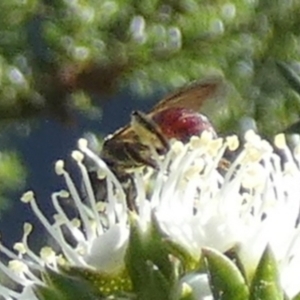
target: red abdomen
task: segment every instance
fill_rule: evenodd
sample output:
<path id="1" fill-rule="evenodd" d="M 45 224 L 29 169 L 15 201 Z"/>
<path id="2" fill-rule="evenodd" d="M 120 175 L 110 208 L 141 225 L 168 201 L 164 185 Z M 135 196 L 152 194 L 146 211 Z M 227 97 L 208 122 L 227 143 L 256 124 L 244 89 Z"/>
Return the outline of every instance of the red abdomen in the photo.
<path id="1" fill-rule="evenodd" d="M 153 120 L 157 123 L 165 136 L 169 139 L 174 138 L 179 140 L 183 142 L 188 142 L 191 137 L 195 135 L 198 136 L 205 130 L 211 132 L 216 136 L 216 133 L 212 125 L 209 121 L 206 116 L 189 109 L 183 108 L 176 108 L 172 107 L 161 111 L 157 113 L 153 116 Z"/>

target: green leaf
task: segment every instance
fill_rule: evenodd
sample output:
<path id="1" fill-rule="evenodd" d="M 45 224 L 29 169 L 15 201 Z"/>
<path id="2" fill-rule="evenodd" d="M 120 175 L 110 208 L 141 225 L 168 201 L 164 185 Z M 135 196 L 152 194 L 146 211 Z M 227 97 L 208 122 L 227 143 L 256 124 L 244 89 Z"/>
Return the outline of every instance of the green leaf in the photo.
<path id="1" fill-rule="evenodd" d="M 276 261 L 270 248 L 267 246 L 261 258 L 257 268 L 251 285 L 250 292 L 250 296 L 249 300 L 258 300 L 256 299 L 266 300 L 270 299 L 275 300 L 284 300 L 284 295 L 282 289 L 280 285 L 279 276 Z"/>
<path id="2" fill-rule="evenodd" d="M 246 271 L 242 262 L 239 257 L 235 247 L 233 247 L 224 253 L 237 267 L 239 269 L 245 280 L 245 282 L 248 286 L 248 280 Z"/>
<path id="3" fill-rule="evenodd" d="M 33 288 L 34 292 L 36 296 L 39 300 L 55 300 L 59 299 L 61 300 L 65 300 L 65 299 L 61 294 L 61 293 L 47 286 L 43 286 L 39 285 Z"/>
<path id="4" fill-rule="evenodd" d="M 147 232 L 141 232 L 139 227 L 136 221 L 132 219 L 129 244 L 127 251 L 125 260 L 129 275 L 132 281 L 134 292 L 138 295 L 138 299 L 152 300 L 159 299 L 169 299 L 174 285 L 174 277 L 173 266 L 169 260 L 167 248 L 161 236 L 155 227 L 149 228 Z"/>
<path id="5" fill-rule="evenodd" d="M 200 264 L 199 259 L 195 259 L 184 247 L 173 241 L 166 238 L 165 243 L 165 244 L 168 250 L 168 252 L 178 259 L 181 263 L 180 267 L 182 268 L 181 272 L 185 273 L 189 271 L 195 270 L 199 265 Z"/>
<path id="6" fill-rule="evenodd" d="M 227 300 L 244 300 L 248 299 L 249 291 L 244 278 L 239 270 L 236 266 L 231 260 L 221 253 L 213 249 L 207 248 L 202 250 L 207 269 L 209 277 L 210 285 L 214 299 L 215 300 L 220 300 L 218 299 Z"/>
<path id="7" fill-rule="evenodd" d="M 128 269 L 129 274 L 132 280 L 134 289 L 137 290 L 143 286 L 147 283 L 148 274 L 148 269 L 146 263 L 146 256 L 144 252 L 142 239 L 141 235 L 138 230 L 137 226 L 133 225 L 132 224 L 130 232 L 130 238 L 128 247 L 125 259 L 126 265 Z"/>
<path id="8" fill-rule="evenodd" d="M 171 263 L 169 258 L 170 256 L 169 248 L 167 246 L 167 240 L 163 237 L 161 232 L 159 228 L 159 224 L 154 217 L 152 220 L 152 225 L 147 236 L 146 242 L 144 246 L 146 250 L 148 259 L 152 261 L 154 265 L 158 267 L 164 276 L 168 281 L 170 285 L 173 285 L 175 279 L 175 275 L 173 263 Z"/>
<path id="9" fill-rule="evenodd" d="M 291 299 L 293 300 L 300 300 L 300 293 L 299 293 L 293 298 Z"/>
<path id="10" fill-rule="evenodd" d="M 79 299 L 84 300 L 92 300 L 101 299 L 100 295 L 95 290 L 87 280 L 81 279 L 81 280 L 77 278 L 58 273 L 48 268 L 44 275 L 44 279 L 47 283 L 50 289 L 54 291 L 53 296 L 56 293 L 60 295 L 60 297 L 54 299 L 67 300 Z M 43 293 L 49 293 L 46 289 Z M 45 300 L 49 300 L 46 297 Z M 48 298 L 51 300 L 53 298 Z"/>
<path id="11" fill-rule="evenodd" d="M 63 273 L 79 280 L 87 281 L 93 289 L 96 290 L 99 295 L 108 297 L 113 295 L 125 293 L 130 293 L 132 290 L 132 284 L 127 271 L 128 270 L 122 269 L 115 273 L 109 274 L 111 273 L 101 272 L 95 270 L 87 268 L 70 266 L 60 267 Z"/>
<path id="12" fill-rule="evenodd" d="M 148 275 L 149 273 L 148 281 L 148 285 L 150 281 L 150 283 L 149 288 L 145 289 L 148 291 L 146 293 L 142 292 L 141 295 L 141 299 L 154 299 L 152 300 L 159 299 L 171 299 L 171 291 L 169 282 L 165 276 L 163 274 L 155 265 L 148 261 Z"/>

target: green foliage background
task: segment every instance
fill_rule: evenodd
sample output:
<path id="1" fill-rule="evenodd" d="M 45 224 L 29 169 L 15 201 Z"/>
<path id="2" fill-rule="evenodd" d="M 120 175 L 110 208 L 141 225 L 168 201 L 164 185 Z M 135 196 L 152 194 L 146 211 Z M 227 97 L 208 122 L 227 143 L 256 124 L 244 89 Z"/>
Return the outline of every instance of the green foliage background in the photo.
<path id="1" fill-rule="evenodd" d="M 73 122 L 73 111 L 80 111 L 89 116 L 100 109 L 104 96 L 118 94 L 123 87 L 129 87 L 143 95 L 149 94 L 159 86 L 169 90 L 214 73 L 221 73 L 227 80 L 231 88 L 226 104 L 221 111 L 212 112 L 211 117 L 220 132 L 233 132 L 238 128 L 240 119 L 246 116 L 256 120 L 259 131 L 266 136 L 271 136 L 298 120 L 300 108 L 299 97 L 279 71 L 276 62 L 285 62 L 290 70 L 300 73 L 299 50 L 300 2 L 296 0 L 235 0 L 231 1 L 215 0 L 110 0 L 43 0 L 1 0 L 0 5 L 0 130 L 13 123 L 31 124 L 32 120 L 41 117 L 53 118 L 65 124 Z M 0 195 L 9 187 L 21 186 L 25 172 L 15 154 L 0 146 Z"/>

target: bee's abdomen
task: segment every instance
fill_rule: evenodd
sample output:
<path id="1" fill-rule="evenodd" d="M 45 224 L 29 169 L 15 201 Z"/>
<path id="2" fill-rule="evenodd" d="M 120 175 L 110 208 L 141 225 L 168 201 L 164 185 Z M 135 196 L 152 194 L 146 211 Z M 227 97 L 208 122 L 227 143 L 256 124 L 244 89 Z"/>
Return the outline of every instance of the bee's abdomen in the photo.
<path id="1" fill-rule="evenodd" d="M 153 120 L 158 124 L 163 134 L 169 139 L 174 138 L 183 142 L 188 142 L 191 137 L 195 135 L 198 136 L 205 130 L 211 132 L 216 136 L 216 132 L 207 117 L 199 113 L 189 109 L 178 107 L 180 108 L 170 108 L 163 110 L 159 112 L 153 116 Z"/>

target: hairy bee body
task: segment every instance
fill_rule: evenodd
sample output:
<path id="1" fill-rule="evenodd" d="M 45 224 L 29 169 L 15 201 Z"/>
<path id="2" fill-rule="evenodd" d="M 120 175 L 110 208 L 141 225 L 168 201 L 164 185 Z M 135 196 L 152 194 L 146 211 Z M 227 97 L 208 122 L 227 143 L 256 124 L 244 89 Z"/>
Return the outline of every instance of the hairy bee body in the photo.
<path id="1" fill-rule="evenodd" d="M 199 135 L 206 130 L 212 132 L 215 137 L 216 133 L 208 118 L 199 112 L 203 103 L 220 97 L 224 97 L 224 83 L 223 78 L 209 78 L 192 84 L 168 96 L 159 102 L 149 113 L 145 113 L 138 111 L 134 111 L 131 116 L 131 123 L 105 138 L 100 155 L 116 176 L 121 183 L 126 195 L 128 207 L 132 210 L 136 210 L 138 206 L 135 201 L 136 197 L 136 190 L 134 180 L 131 173 L 139 167 L 149 166 L 157 170 L 158 166 L 157 155 L 163 155 L 170 149 L 170 139 L 180 140 L 184 143 L 188 142 L 191 136 L 195 135 Z M 101 201 L 105 201 L 107 194 L 106 185 L 104 184 L 105 179 L 99 179 L 97 175 L 97 171 L 91 169 L 89 173 L 92 185 L 96 198 Z"/>
<path id="2" fill-rule="evenodd" d="M 185 143 L 194 135 L 199 135 L 205 130 L 210 131 L 216 136 L 215 130 L 207 117 L 198 112 L 205 101 L 223 96 L 224 92 L 224 83 L 223 78 L 217 77 L 205 79 L 192 84 L 168 96 L 162 100 L 147 114 L 137 111 L 132 113 L 130 125 L 120 129 L 105 139 L 101 153 L 102 159 L 117 173 L 130 172 L 136 168 L 145 165 L 157 168 L 157 163 L 153 155 L 153 149 L 159 154 L 165 154 L 169 149 L 169 143 L 170 139 L 176 139 Z"/>

